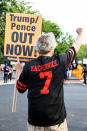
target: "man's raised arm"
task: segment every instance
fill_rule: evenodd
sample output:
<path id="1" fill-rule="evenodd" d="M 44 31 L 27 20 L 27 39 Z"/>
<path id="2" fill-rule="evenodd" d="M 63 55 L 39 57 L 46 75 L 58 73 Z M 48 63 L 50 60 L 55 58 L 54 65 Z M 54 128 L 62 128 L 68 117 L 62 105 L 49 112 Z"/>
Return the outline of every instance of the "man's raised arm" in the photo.
<path id="1" fill-rule="evenodd" d="M 83 33 L 83 29 L 81 28 L 77 28 L 76 33 L 77 31 L 78 37 L 77 38 L 72 45 L 75 49 L 76 51 L 77 52 L 78 52 L 80 48 L 82 43 Z"/>

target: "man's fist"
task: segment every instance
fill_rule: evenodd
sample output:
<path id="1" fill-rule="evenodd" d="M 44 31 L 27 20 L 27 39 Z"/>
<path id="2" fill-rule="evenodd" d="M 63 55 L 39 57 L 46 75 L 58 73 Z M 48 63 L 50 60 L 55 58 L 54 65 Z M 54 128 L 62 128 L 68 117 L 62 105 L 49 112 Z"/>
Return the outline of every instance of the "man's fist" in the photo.
<path id="1" fill-rule="evenodd" d="M 82 33 L 83 33 L 83 28 L 77 28 L 76 33 L 77 31 L 78 35 Z"/>

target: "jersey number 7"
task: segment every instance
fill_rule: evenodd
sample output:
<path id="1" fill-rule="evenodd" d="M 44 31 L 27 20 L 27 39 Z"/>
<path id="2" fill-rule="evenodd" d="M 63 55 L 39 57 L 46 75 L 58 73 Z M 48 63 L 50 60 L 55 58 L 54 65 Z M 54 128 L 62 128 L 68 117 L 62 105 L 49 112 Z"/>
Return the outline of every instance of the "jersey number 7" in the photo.
<path id="1" fill-rule="evenodd" d="M 40 72 L 39 75 L 40 79 L 42 79 L 46 76 L 47 76 L 44 86 L 42 90 L 40 90 L 40 94 L 49 94 L 49 89 L 48 88 L 52 79 L 52 71 L 49 71 L 45 72 Z"/>

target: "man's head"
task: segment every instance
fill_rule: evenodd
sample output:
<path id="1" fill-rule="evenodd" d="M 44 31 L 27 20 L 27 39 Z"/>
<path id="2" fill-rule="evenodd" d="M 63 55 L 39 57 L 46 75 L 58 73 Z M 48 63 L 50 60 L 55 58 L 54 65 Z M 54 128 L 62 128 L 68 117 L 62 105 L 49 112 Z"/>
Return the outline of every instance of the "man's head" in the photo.
<path id="1" fill-rule="evenodd" d="M 54 52 L 55 47 L 56 49 L 57 43 L 58 42 L 56 42 L 54 34 L 52 32 L 50 33 L 43 34 L 37 39 L 36 44 L 36 51 L 38 51 L 40 55 L 41 54 L 45 54 L 50 52 Z"/>

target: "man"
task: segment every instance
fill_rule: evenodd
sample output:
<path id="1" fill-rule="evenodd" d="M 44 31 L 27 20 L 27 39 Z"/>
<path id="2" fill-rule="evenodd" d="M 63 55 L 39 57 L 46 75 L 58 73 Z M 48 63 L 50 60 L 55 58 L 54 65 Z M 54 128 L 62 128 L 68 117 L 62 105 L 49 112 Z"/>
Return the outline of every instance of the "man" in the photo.
<path id="1" fill-rule="evenodd" d="M 28 88 L 28 131 L 68 131 L 67 127 L 66 118 L 66 111 L 64 101 L 64 94 L 63 90 L 64 74 L 65 70 L 66 70 L 74 59 L 75 57 L 76 52 L 78 51 L 80 47 L 82 42 L 83 30 L 82 28 L 78 28 L 76 31 L 78 34 L 78 36 L 74 43 L 73 42 L 72 46 L 66 53 L 62 54 L 54 55 L 54 50 L 57 44 L 54 36 L 53 33 L 43 34 L 37 39 L 36 44 L 36 49 L 39 53 L 40 55 L 38 58 L 31 61 L 26 64 L 23 68 L 19 61 L 16 63 L 16 70 L 18 75 L 17 78 L 17 85 L 16 83 L 17 88 L 20 93 L 24 93 Z"/>
<path id="2" fill-rule="evenodd" d="M 9 68 L 7 65 L 7 64 L 6 62 L 4 68 L 3 66 L 4 76 L 4 83 L 7 83 L 8 78 Z"/>
<path id="3" fill-rule="evenodd" d="M 9 76 L 10 82 L 12 80 L 13 68 L 13 66 L 11 64 L 9 67 Z"/>

